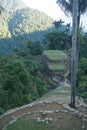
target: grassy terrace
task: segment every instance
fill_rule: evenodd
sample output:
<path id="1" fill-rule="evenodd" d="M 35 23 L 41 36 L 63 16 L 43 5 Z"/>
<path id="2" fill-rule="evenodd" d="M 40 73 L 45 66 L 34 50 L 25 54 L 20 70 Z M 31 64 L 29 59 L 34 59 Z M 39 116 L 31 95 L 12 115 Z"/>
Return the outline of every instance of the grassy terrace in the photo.
<path id="1" fill-rule="evenodd" d="M 57 89 L 60 91 L 71 91 L 71 87 L 61 86 Z"/>
<path id="2" fill-rule="evenodd" d="M 47 56 L 50 60 L 63 60 L 64 58 L 63 53 L 62 55 L 62 51 L 58 50 L 48 50 L 44 52 L 45 56 L 46 54 Z"/>
<path id="3" fill-rule="evenodd" d="M 60 92 L 56 91 L 58 92 L 54 91 L 56 92 L 50 92 L 49 94 L 50 96 L 54 96 L 58 95 L 56 96 L 61 95 L 66 96 L 70 96 L 70 92 L 62 92 L 58 91 Z"/>
<path id="4" fill-rule="evenodd" d="M 56 64 L 52 65 L 49 65 L 49 68 L 55 70 L 64 70 L 65 68 L 65 66 L 61 64 Z"/>
<path id="5" fill-rule="evenodd" d="M 25 120 L 24 121 L 21 117 L 21 119 L 18 119 L 17 122 L 16 122 L 8 127 L 6 130 L 53 130 L 53 126 L 45 123 L 37 123 L 33 121 Z"/>
<path id="6" fill-rule="evenodd" d="M 43 122 L 42 123 L 40 122 L 36 122 L 35 120 L 31 120 L 31 121 L 27 118 L 26 117 L 26 116 L 23 118 L 17 120 L 17 121 L 10 125 L 8 127 L 6 130 L 82 130 L 82 124 L 81 119 L 79 119 L 75 116 L 72 115 L 68 113 L 62 113 L 64 114 L 60 113 L 60 114 L 58 113 L 57 115 L 57 112 L 55 116 L 55 114 L 51 117 L 56 119 L 56 121 L 53 121 L 51 124 L 51 122 L 47 124 Z M 61 118 L 58 118 L 59 116 Z M 58 122 L 57 120 L 58 119 Z"/>

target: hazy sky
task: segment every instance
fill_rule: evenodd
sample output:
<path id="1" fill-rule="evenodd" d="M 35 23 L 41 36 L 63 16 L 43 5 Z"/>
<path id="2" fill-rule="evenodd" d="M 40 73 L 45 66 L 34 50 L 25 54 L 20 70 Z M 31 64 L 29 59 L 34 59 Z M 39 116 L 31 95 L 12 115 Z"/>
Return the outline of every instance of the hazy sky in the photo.
<path id="1" fill-rule="evenodd" d="M 67 23 L 70 23 L 72 21 L 71 17 L 66 17 L 63 12 L 62 12 L 60 8 L 56 3 L 57 0 L 23 0 L 26 4 L 28 6 L 32 8 L 38 9 L 39 10 L 47 14 L 53 18 L 55 20 L 60 20 L 61 19 Z M 87 16 L 85 15 L 83 19 L 82 17 L 82 22 L 85 29 L 86 31 L 87 29 Z"/>

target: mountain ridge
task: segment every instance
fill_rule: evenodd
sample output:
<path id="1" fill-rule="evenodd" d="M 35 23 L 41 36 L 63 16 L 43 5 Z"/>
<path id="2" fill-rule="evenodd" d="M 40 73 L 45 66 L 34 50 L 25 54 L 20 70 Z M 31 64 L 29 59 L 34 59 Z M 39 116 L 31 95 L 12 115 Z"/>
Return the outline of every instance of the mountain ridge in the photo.
<path id="1" fill-rule="evenodd" d="M 47 29 L 53 26 L 52 25 L 53 20 L 48 16 L 44 13 L 39 11 L 40 10 L 30 8 L 25 5 L 23 1 L 19 0 L 20 1 L 14 0 L 0 0 L 0 5 L 5 9 L 3 13 L 2 12 L 0 27 L 0 38 L 5 38 L 10 37 L 14 35 L 21 35 L 27 33 L 29 33 L 37 31 L 42 31 Z M 4 30 L 4 34 L 3 32 Z"/>
<path id="2" fill-rule="evenodd" d="M 13 46 L 13 50 L 15 45 L 15 48 L 22 45 L 22 44 L 26 44 L 26 42 L 30 40 L 37 41 L 41 41 L 42 38 L 44 34 L 45 34 L 53 30 L 54 26 L 53 28 L 53 19 L 52 19 L 44 13 L 43 13 L 36 9 L 28 8 L 30 7 L 25 7 L 25 8 L 14 10 L 16 11 L 12 11 L 8 9 L 3 12 L 2 12 L 1 16 L 0 29 L 0 51 L 7 52 L 6 50 L 2 50 L 6 47 L 4 46 L 9 46 L 6 49 L 10 47 L 11 46 Z M 8 51 L 9 53 L 9 50 Z"/>

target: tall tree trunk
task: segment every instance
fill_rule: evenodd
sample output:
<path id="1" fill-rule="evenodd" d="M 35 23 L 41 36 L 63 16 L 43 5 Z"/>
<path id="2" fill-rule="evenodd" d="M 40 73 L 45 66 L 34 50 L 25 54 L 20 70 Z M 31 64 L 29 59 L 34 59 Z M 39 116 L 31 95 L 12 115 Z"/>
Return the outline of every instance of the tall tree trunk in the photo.
<path id="1" fill-rule="evenodd" d="M 79 3 L 80 5 L 80 0 L 78 0 L 78 11 L 77 22 L 77 35 L 78 33 L 77 38 L 77 67 L 78 69 L 78 65 L 79 53 L 79 48 L 80 44 L 79 41 L 80 43 L 79 38 L 79 33 L 80 29 L 79 31 L 80 27 L 80 8 L 79 7 L 80 7 Z"/>
<path id="2" fill-rule="evenodd" d="M 77 74 L 77 24 L 78 10 L 78 0 L 73 0 L 73 13 L 72 28 L 72 54 L 71 69 L 71 82 L 72 86 L 71 93 L 71 99 L 70 106 L 74 108 L 75 108 L 75 102 L 76 88 Z"/>

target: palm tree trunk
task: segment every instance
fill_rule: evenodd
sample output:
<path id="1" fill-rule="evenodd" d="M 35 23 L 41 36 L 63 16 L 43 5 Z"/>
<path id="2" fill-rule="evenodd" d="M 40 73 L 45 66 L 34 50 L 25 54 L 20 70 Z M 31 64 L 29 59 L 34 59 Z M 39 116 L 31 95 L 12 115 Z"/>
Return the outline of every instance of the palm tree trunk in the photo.
<path id="1" fill-rule="evenodd" d="M 78 10 L 77 23 L 77 28 L 78 34 L 79 36 L 80 23 L 80 14 L 79 3 L 78 5 Z M 78 65 L 79 53 L 79 48 L 80 44 L 79 41 L 79 37 L 77 35 L 77 67 L 78 69 Z M 79 0 L 77 1 L 79 2 Z"/>
<path id="2" fill-rule="evenodd" d="M 76 88 L 77 74 L 77 23 L 78 9 L 78 0 L 73 0 L 73 13 L 72 28 L 72 54 L 71 69 L 71 82 L 72 86 L 71 93 L 71 99 L 70 106 L 74 108 L 75 108 L 75 102 Z"/>

